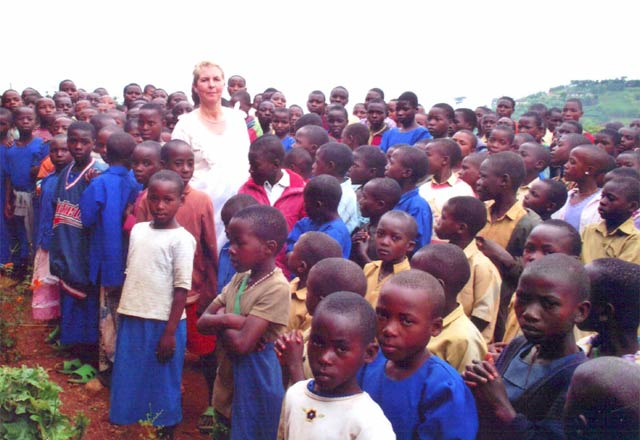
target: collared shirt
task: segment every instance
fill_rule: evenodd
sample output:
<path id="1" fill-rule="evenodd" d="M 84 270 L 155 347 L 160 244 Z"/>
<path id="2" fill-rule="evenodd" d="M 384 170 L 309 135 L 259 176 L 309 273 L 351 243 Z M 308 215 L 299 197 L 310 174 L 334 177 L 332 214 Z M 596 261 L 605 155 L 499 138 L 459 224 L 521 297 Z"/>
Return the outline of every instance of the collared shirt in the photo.
<path id="1" fill-rule="evenodd" d="M 582 261 L 587 264 L 598 258 L 616 258 L 636 264 L 640 264 L 640 232 L 635 227 L 631 216 L 625 222 L 609 233 L 606 226 L 606 221 L 602 220 L 600 223 L 587 226 L 582 235 L 583 244 L 582 249 Z"/>
<path id="2" fill-rule="evenodd" d="M 465 366 L 470 364 L 475 360 L 482 361 L 487 352 L 487 346 L 483 337 L 477 328 L 465 314 L 462 305 L 458 305 L 451 313 L 444 317 L 442 330 L 439 335 L 431 338 L 427 346 L 428 350 L 440 358 L 444 360 L 461 373 L 465 370 Z"/>
<path id="3" fill-rule="evenodd" d="M 433 216 L 433 224 L 435 225 L 441 214 L 443 206 L 450 198 L 460 196 L 469 196 L 474 197 L 473 189 L 464 181 L 458 177 L 457 173 L 453 173 L 446 181 L 439 183 L 433 178 L 428 182 L 419 187 L 419 195 L 427 201 L 431 208 Z"/>
<path id="4" fill-rule="evenodd" d="M 289 318 L 288 330 L 297 330 L 304 331 L 310 327 L 312 318 L 309 314 L 306 307 L 306 302 L 307 290 L 306 286 L 301 288 L 299 287 L 300 281 L 299 277 L 296 277 L 290 282 L 291 298 Z"/>
<path id="5" fill-rule="evenodd" d="M 484 321 L 489 323 L 482 332 L 485 341 L 489 343 L 493 336 L 499 308 L 501 279 L 498 269 L 494 265 L 477 247 L 475 240 L 473 240 L 465 247 L 464 252 L 470 267 L 470 277 L 467 283 L 458 294 L 457 300 L 461 305 L 466 315 L 470 318 L 473 316 Z"/>
<path id="6" fill-rule="evenodd" d="M 380 260 L 366 264 L 363 269 L 367 282 L 367 291 L 365 297 L 366 300 L 375 308 L 382 285 L 393 275 L 410 269 L 409 259 L 405 257 L 402 261 L 393 265 L 393 273 L 380 280 L 379 278 L 381 269 L 383 262 Z"/>
<path id="7" fill-rule="evenodd" d="M 283 172 L 280 180 L 272 185 L 266 180 L 263 185 L 269 200 L 270 205 L 273 206 L 277 200 L 281 197 L 286 188 L 290 186 L 290 177 L 287 172 Z"/>
<path id="8" fill-rule="evenodd" d="M 494 200 L 484 202 L 487 208 L 487 223 L 483 229 L 477 234 L 481 237 L 492 240 L 505 249 L 516 226 L 521 218 L 525 216 L 527 212 L 520 203 L 514 203 L 504 215 L 496 220 L 492 220 L 491 215 L 491 208 L 495 202 Z"/>

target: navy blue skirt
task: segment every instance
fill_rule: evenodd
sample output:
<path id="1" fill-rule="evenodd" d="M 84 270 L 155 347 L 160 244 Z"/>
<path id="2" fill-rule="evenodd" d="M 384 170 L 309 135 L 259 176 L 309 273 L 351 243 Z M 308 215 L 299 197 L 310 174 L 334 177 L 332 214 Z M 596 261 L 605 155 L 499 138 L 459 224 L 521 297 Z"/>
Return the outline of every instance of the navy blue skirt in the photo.
<path id="1" fill-rule="evenodd" d="M 176 346 L 173 358 L 165 364 L 158 363 L 156 352 L 157 345 L 165 329 L 167 322 L 163 321 L 120 315 L 120 320 L 110 394 L 110 423 L 121 425 L 135 424 L 141 421 L 152 421 L 154 426 L 175 426 L 182 421 L 181 392 L 181 382 L 186 342 L 186 320 L 181 320 L 175 332 Z"/>

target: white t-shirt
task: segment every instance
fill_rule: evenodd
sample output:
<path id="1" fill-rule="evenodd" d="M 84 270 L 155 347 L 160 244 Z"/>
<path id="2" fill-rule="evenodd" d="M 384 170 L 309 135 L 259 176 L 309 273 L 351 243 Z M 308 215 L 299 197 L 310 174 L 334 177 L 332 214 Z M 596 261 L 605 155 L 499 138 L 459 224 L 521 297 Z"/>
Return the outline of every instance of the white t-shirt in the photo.
<path id="1" fill-rule="evenodd" d="M 174 288 L 183 288 L 190 291 L 196 241 L 192 235 L 182 227 L 171 229 L 154 229 L 149 222 L 135 224 L 131 232 L 125 280 L 119 305 L 118 313 L 148 319 L 167 321 L 169 317 L 174 296 Z M 187 315 L 183 312 L 181 319 L 185 319 Z"/>
<path id="2" fill-rule="evenodd" d="M 391 440 L 396 438 L 391 425 L 381 409 L 366 392 L 343 397 L 325 397 L 316 394 L 309 389 L 309 385 L 312 380 L 299 381 L 290 387 L 285 396 L 281 417 L 278 439 L 285 439 L 324 440 L 328 439 L 361 440 L 369 439 L 382 440 Z"/>
<path id="3" fill-rule="evenodd" d="M 195 166 L 193 177 L 190 182 L 191 187 L 205 192 L 211 197 L 214 208 L 214 219 L 216 231 L 218 249 L 221 249 L 226 241 L 224 226 L 221 220 L 220 213 L 225 202 L 231 197 L 237 194 L 238 189 L 248 180 L 249 170 L 248 156 L 250 141 L 245 121 L 241 112 L 227 107 L 222 107 L 225 120 L 225 130 L 223 134 L 217 135 L 211 132 L 202 121 L 197 110 L 181 116 L 172 133 L 172 139 L 179 139 L 188 143 L 194 152 Z"/>
<path id="4" fill-rule="evenodd" d="M 341 184 L 342 194 L 338 208 L 338 213 L 345 224 L 350 234 L 359 224 L 359 209 L 356 194 L 352 186 L 350 178 L 348 178 L 343 182 Z"/>

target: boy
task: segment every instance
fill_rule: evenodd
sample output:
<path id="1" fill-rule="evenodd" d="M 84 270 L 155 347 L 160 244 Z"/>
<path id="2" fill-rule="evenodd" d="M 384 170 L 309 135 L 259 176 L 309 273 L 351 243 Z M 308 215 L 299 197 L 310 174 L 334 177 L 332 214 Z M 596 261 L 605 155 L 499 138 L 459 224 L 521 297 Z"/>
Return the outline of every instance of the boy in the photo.
<path id="1" fill-rule="evenodd" d="M 551 177 L 562 180 L 564 172 L 564 164 L 568 161 L 571 150 L 580 145 L 586 145 L 591 143 L 586 137 L 580 134 L 570 133 L 559 137 L 557 143 L 551 146 L 550 155 Z"/>
<path id="2" fill-rule="evenodd" d="M 207 309 L 197 323 L 198 330 L 206 334 L 216 334 L 222 343 L 213 395 L 213 404 L 218 422 L 230 420 L 231 438 L 272 438 L 276 436 L 280 409 L 284 391 L 280 366 L 273 348 L 273 343 L 279 335 L 285 332 L 289 316 L 289 285 L 281 270 L 275 264 L 275 259 L 287 236 L 287 226 L 283 215 L 275 208 L 257 204 L 239 211 L 230 221 L 227 232 L 231 244 L 230 253 L 234 267 L 238 272 Z M 256 349 L 258 344 L 265 347 L 261 350 Z"/>
<path id="3" fill-rule="evenodd" d="M 487 352 L 487 346 L 482 334 L 466 315 L 462 306 L 456 299 L 470 277 L 470 268 L 464 253 L 458 246 L 447 243 L 437 243 L 428 245 L 416 252 L 411 261 L 411 268 L 421 270 L 432 275 L 443 284 L 445 298 L 442 330 L 440 334 L 431 338 L 427 346 L 429 351 L 445 361 L 460 373 L 464 371 L 466 365 L 475 360 L 482 360 Z"/>
<path id="4" fill-rule="evenodd" d="M 341 185 L 335 177 L 328 175 L 320 175 L 311 180 L 304 189 L 304 207 L 308 217 L 303 218 L 296 223 L 290 232 L 286 242 L 286 253 L 291 252 L 295 243 L 303 233 L 310 231 L 318 231 L 323 232 L 335 239 L 342 247 L 344 259 L 349 257 L 351 249 L 351 238 L 348 229 L 340 217 L 337 210 L 342 193 Z"/>
<path id="5" fill-rule="evenodd" d="M 89 233 L 89 274 L 91 283 L 100 289 L 100 325 L 99 378 L 103 384 L 109 384 L 115 354 L 118 320 L 116 314 L 125 277 L 125 259 L 127 242 L 123 232 L 123 222 L 126 208 L 135 202 L 139 187 L 129 172 L 131 154 L 136 145 L 133 137 L 122 132 L 110 135 L 106 147 L 106 158 L 110 166 L 104 173 L 92 180 L 80 198 L 80 214 L 82 225 Z"/>
<path id="6" fill-rule="evenodd" d="M 448 199 L 457 196 L 475 196 L 472 188 L 453 171 L 458 166 L 462 159 L 461 150 L 458 144 L 454 140 L 448 139 L 438 139 L 427 144 L 426 149 L 426 153 L 429 164 L 428 168 L 432 176 L 431 181 L 424 184 L 420 187 L 419 192 L 420 196 L 427 201 L 432 210 L 434 224 L 437 222 L 441 214 L 442 208 Z"/>
<path id="7" fill-rule="evenodd" d="M 638 208 L 640 204 L 640 181 L 630 178 L 613 178 L 603 188 L 598 210 L 602 219 L 599 223 L 587 225 L 582 234 L 583 241 L 582 258 L 585 264 L 587 264 L 598 258 L 612 257 L 617 258 L 640 265 L 640 232 L 635 228 L 632 215 Z"/>
<path id="8" fill-rule="evenodd" d="M 420 196 L 416 184 L 427 175 L 428 169 L 428 159 L 425 153 L 417 148 L 406 146 L 398 146 L 393 152 L 385 171 L 385 176 L 396 180 L 402 188 L 402 195 L 398 203 L 394 209 L 405 211 L 416 219 L 418 230 L 416 238 L 416 249 L 430 243 L 432 230 L 432 213 L 429 204 Z"/>
<path id="9" fill-rule="evenodd" d="M 469 281 L 459 290 L 457 299 L 466 314 L 482 334 L 487 344 L 492 340 L 499 307 L 501 279 L 499 272 L 492 262 L 478 249 L 475 238 L 478 233 L 486 224 L 487 213 L 486 208 L 480 200 L 467 196 L 450 198 L 443 208 L 442 215 L 436 224 L 435 229 L 438 236 L 461 248 L 466 256 L 470 271 Z"/>
<path id="10" fill-rule="evenodd" d="M 352 237 L 352 250 L 351 259 L 362 266 L 378 259 L 375 242 L 376 231 L 380 218 L 387 212 L 393 209 L 397 204 L 400 199 L 402 190 L 397 182 L 390 178 L 374 178 L 365 184 L 359 192 L 359 207 L 362 215 L 368 219 Z"/>
<path id="11" fill-rule="evenodd" d="M 132 155 L 132 170 L 136 181 L 144 187 L 140 192 L 135 202 L 133 209 L 133 215 L 137 221 L 148 221 L 150 214 L 148 210 L 148 206 L 143 202 L 146 198 L 148 184 L 150 177 L 158 171 L 162 169 L 161 156 L 161 147 L 159 142 L 153 141 L 144 141 L 136 146 Z"/>
<path id="12" fill-rule="evenodd" d="M 363 145 L 355 148 L 353 155 L 353 163 L 348 172 L 351 182 L 355 190 L 361 188 L 369 181 L 374 178 L 380 178 L 384 177 L 385 169 L 387 162 L 385 154 L 379 148 L 369 145 Z"/>
<path id="13" fill-rule="evenodd" d="M 518 152 L 522 158 L 525 168 L 525 176 L 523 181 L 518 189 L 517 196 L 518 200 L 522 203 L 525 195 L 533 185 L 540 180 L 540 174 L 548 167 L 550 159 L 550 154 L 547 148 L 539 144 L 533 143 L 524 143 L 518 148 Z"/>
<path id="14" fill-rule="evenodd" d="M 460 179 L 466 182 L 474 191 L 474 196 L 476 196 L 475 189 L 477 181 L 479 178 L 479 171 L 481 163 L 488 157 L 488 151 L 482 151 L 480 152 L 475 152 L 466 157 L 462 160 L 459 175 Z"/>
<path id="15" fill-rule="evenodd" d="M 307 150 L 303 148 L 292 148 L 285 156 L 283 164 L 283 168 L 290 170 L 302 177 L 306 184 L 310 180 L 312 173 L 313 158 Z"/>
<path id="16" fill-rule="evenodd" d="M 406 212 L 393 210 L 382 215 L 376 228 L 375 239 L 376 252 L 380 259 L 366 264 L 363 269 L 367 282 L 367 293 L 365 298 L 373 307 L 377 302 L 381 287 L 391 275 L 410 269 L 409 261 L 407 257 L 414 250 L 417 227 L 415 220 Z"/>
<path id="17" fill-rule="evenodd" d="M 471 130 L 462 129 L 457 131 L 453 134 L 452 138 L 459 146 L 461 150 L 461 154 L 463 159 L 476 151 L 478 144 L 478 140 Z M 459 168 L 455 168 L 456 171 L 459 171 Z"/>
<path id="18" fill-rule="evenodd" d="M 127 274 L 118 310 L 120 321 L 110 398 L 110 423 L 122 425 L 136 423 L 150 413 L 155 415 L 151 423 L 160 428 L 159 437 L 172 439 L 176 426 L 182 420 L 181 381 L 186 341 L 185 304 L 188 291 L 191 287 L 192 264 L 196 240 L 183 228 L 178 225 L 175 216 L 182 203 L 183 182 L 179 175 L 172 171 L 162 170 L 150 178 L 148 199 L 154 221 L 136 224 L 132 230 L 127 261 Z"/>
<path id="19" fill-rule="evenodd" d="M 284 149 L 285 153 L 291 150 L 295 141 L 293 137 L 289 135 L 290 130 L 289 111 L 285 108 L 276 108 L 273 112 L 272 120 L 271 124 L 275 135 L 280 141 Z"/>
<path id="20" fill-rule="evenodd" d="M 427 115 L 427 127 L 431 135 L 436 139 L 443 138 L 449 136 L 449 131 L 454 121 L 455 117 L 454 109 L 449 105 L 445 103 L 439 103 L 432 106 Z"/>
<path id="21" fill-rule="evenodd" d="M 329 137 L 325 129 L 319 126 L 313 125 L 306 125 L 296 130 L 294 148 L 300 147 L 308 151 L 312 158 L 315 159 L 316 151 L 320 146 L 329 142 Z"/>
<path id="22" fill-rule="evenodd" d="M 418 97 L 412 92 L 405 92 L 398 97 L 396 109 L 398 123 L 399 127 L 386 131 L 383 136 L 379 147 L 385 152 L 393 145 L 400 144 L 407 144 L 412 146 L 421 139 L 432 139 L 431 135 L 427 129 L 418 125 L 415 120 L 415 116 L 418 105 Z"/>
<path id="23" fill-rule="evenodd" d="M 250 178 L 238 189 L 238 194 L 247 194 L 255 198 L 259 204 L 275 207 L 281 211 L 287 222 L 288 230 L 292 229 L 296 222 L 305 217 L 303 192 L 305 185 L 304 179 L 294 172 L 282 167 L 285 154 L 281 143 L 277 136 L 271 135 L 263 135 L 250 145 L 248 157 Z"/>
<path id="24" fill-rule="evenodd" d="M 494 127 L 489 133 L 487 141 L 487 148 L 490 155 L 500 152 L 509 151 L 513 151 L 516 149 L 514 145 L 514 131 L 507 127 Z"/>
<path id="25" fill-rule="evenodd" d="M 621 127 L 618 132 L 620 136 L 620 142 L 617 149 L 617 154 L 627 151 L 631 151 L 638 148 L 640 145 L 640 131 L 635 129 L 626 127 Z"/>
<path id="26" fill-rule="evenodd" d="M 303 234 L 294 246 L 292 251 L 289 255 L 288 262 L 288 268 L 296 277 L 290 282 L 291 300 L 289 319 L 288 330 L 299 330 L 303 332 L 309 328 L 311 324 L 311 318 L 308 312 L 305 304 L 307 293 L 307 280 L 309 272 L 315 264 L 327 258 L 338 258 L 342 256 L 342 251 L 341 247 L 334 239 L 323 233 L 314 231 L 310 231 Z"/>
<path id="27" fill-rule="evenodd" d="M 141 137 L 145 141 L 153 141 L 160 142 L 161 138 L 162 130 L 164 126 L 163 110 L 162 107 L 156 104 L 149 103 L 142 106 L 138 116 L 138 125 Z"/>
<path id="28" fill-rule="evenodd" d="M 442 287 L 434 277 L 424 272 L 412 269 L 393 276 L 383 285 L 376 308 L 378 319 L 377 337 L 381 350 L 374 362 L 363 367 L 358 376 L 360 385 L 381 407 L 385 415 L 390 421 L 399 440 L 419 438 L 442 438 L 475 439 L 477 428 L 476 408 L 470 391 L 464 384 L 458 372 L 441 359 L 431 354 L 427 347 L 431 337 L 438 335 L 442 328 L 442 317 L 445 299 Z"/>
<path id="29" fill-rule="evenodd" d="M 545 121 L 539 113 L 529 111 L 520 116 L 518 123 L 518 133 L 527 133 L 533 136 L 536 143 L 540 144 L 541 143 L 546 132 Z"/>
<path id="30" fill-rule="evenodd" d="M 341 136 L 342 142 L 346 144 L 352 151 L 356 149 L 361 146 L 367 145 L 368 143 L 370 133 L 368 128 L 363 124 L 359 122 L 347 125 L 344 129 Z"/>
<path id="31" fill-rule="evenodd" d="M 527 266 L 521 276 L 516 293 L 515 311 L 524 336 L 515 339 L 506 347 L 494 365 L 491 361 L 475 362 L 467 367 L 463 377 L 474 393 L 478 406 L 480 421 L 480 438 L 562 438 L 562 412 L 571 376 L 576 367 L 586 360 L 584 353 L 577 347 L 573 332 L 574 325 L 583 321 L 589 313 L 589 279 L 581 263 L 573 257 L 561 254 L 546 255 Z"/>
<path id="32" fill-rule="evenodd" d="M 348 113 L 342 105 L 338 104 L 332 104 L 327 109 L 327 116 L 326 116 L 328 128 L 328 132 L 330 136 L 334 138 L 336 142 L 342 142 L 342 134 L 344 130 L 348 123 Z"/>
<path id="33" fill-rule="evenodd" d="M 339 181 L 342 190 L 342 194 L 338 208 L 338 212 L 350 233 L 358 226 L 359 222 L 358 208 L 356 195 L 351 183 L 351 179 L 346 176 L 353 162 L 353 152 L 344 144 L 332 142 L 323 145 L 317 150 L 314 163 L 312 167 L 312 174 L 317 177 L 324 174 L 333 176 Z"/>
<path id="34" fill-rule="evenodd" d="M 389 127 L 386 122 L 386 119 L 388 115 L 386 103 L 381 99 L 372 99 L 366 104 L 367 114 L 366 125 L 368 125 L 370 133 L 368 144 L 374 146 L 378 146 L 380 145 L 385 132 L 389 130 Z"/>
<path id="35" fill-rule="evenodd" d="M 566 187 L 562 182 L 551 179 L 542 179 L 531 184 L 529 189 L 522 199 L 522 204 L 524 208 L 529 209 L 537 213 L 543 221 L 549 220 L 553 214 L 565 205 L 568 195 Z"/>
<path id="36" fill-rule="evenodd" d="M 308 353 L 314 379 L 298 382 L 288 390 L 283 404 L 278 439 L 306 439 L 347 438 L 370 439 L 394 439 L 395 435 L 391 426 L 378 405 L 360 388 L 356 376 L 361 367 L 373 361 L 376 355 L 377 347 L 375 340 L 376 317 L 372 308 L 359 296 L 352 292 L 335 292 L 319 304 L 312 323 Z"/>

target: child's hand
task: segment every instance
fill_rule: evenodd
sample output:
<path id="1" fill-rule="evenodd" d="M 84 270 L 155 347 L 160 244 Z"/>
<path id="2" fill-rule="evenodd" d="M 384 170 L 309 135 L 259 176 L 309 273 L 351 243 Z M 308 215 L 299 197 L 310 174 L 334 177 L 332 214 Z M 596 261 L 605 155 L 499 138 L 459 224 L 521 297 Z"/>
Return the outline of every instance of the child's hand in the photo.
<path id="1" fill-rule="evenodd" d="M 353 234 L 352 237 L 352 242 L 353 244 L 360 243 L 366 243 L 369 239 L 369 233 L 365 230 L 367 229 L 360 229 L 360 230 Z"/>
<path id="2" fill-rule="evenodd" d="M 467 365 L 465 370 L 462 374 L 465 383 L 471 388 L 479 406 L 489 408 L 496 417 L 505 423 L 509 423 L 516 415 L 516 413 L 508 398 L 505 386 L 499 373 L 495 367 L 492 358 L 491 361 L 481 361 L 474 360 L 471 365 Z"/>
<path id="3" fill-rule="evenodd" d="M 94 178 L 101 174 L 99 170 L 95 168 L 90 168 L 85 175 L 85 179 L 88 181 L 90 181 Z"/>
<path id="4" fill-rule="evenodd" d="M 515 261 L 511 254 L 495 242 L 484 237 L 476 236 L 476 242 L 478 249 L 498 267 L 508 268 L 515 264 Z"/>
<path id="5" fill-rule="evenodd" d="M 158 361 L 162 364 L 167 362 L 172 359 L 173 355 L 174 355 L 176 343 L 175 339 L 175 335 L 163 334 L 159 341 L 158 345 L 156 349 L 156 354 Z"/>
<path id="6" fill-rule="evenodd" d="M 292 332 L 282 335 L 275 341 L 274 347 L 276 354 L 282 365 L 290 365 L 297 362 L 301 362 L 303 357 L 303 342 L 302 333 L 299 331 L 292 331 Z"/>
<path id="7" fill-rule="evenodd" d="M 496 342 L 488 345 L 488 354 L 492 355 L 492 359 L 497 358 L 508 344 L 504 342 Z"/>

